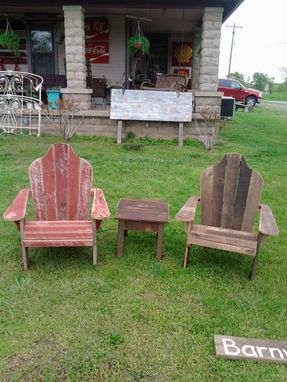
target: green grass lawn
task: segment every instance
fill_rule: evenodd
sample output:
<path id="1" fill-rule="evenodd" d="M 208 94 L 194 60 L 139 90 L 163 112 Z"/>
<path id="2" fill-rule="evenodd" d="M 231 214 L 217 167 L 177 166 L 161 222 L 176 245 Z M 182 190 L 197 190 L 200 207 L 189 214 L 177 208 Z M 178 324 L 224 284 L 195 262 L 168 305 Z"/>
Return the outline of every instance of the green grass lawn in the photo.
<path id="1" fill-rule="evenodd" d="M 30 272 L 23 272 L 21 266 L 21 253 L 19 236 L 14 224 L 1 221 L 0 336 L 0 381 L 7 381 L 189 381 L 263 382 L 287 381 L 287 365 L 271 363 L 217 359 L 214 354 L 213 334 L 220 334 L 258 338 L 287 340 L 287 301 L 286 210 L 287 140 L 286 111 L 260 106 L 249 113 L 237 112 L 234 120 L 221 131 L 218 144 L 212 151 L 207 151 L 197 142 L 182 148 L 168 144 L 145 146 L 142 151 L 127 151 L 110 140 L 74 137 L 71 143 L 76 153 L 92 163 L 94 171 L 94 186 L 103 188 L 112 214 L 111 218 L 104 223 L 98 234 L 98 248 L 99 266 L 92 266 L 92 249 L 30 249 Z M 199 177 L 202 169 L 219 161 L 226 152 L 239 152 L 245 156 L 249 165 L 261 173 L 265 182 L 262 201 L 270 205 L 281 230 L 280 236 L 267 239 L 262 248 L 257 270 L 257 276 L 252 283 L 248 279 L 252 259 L 240 255 L 197 247 L 193 247 L 190 266 L 185 270 L 181 267 L 185 244 L 184 227 L 174 219 L 175 214 L 190 196 L 199 194 Z M 170 204 L 170 223 L 165 226 L 164 245 L 164 257 L 160 263 L 155 260 L 155 238 L 153 234 L 131 232 L 126 239 L 124 258 L 116 258 L 117 223 L 114 218 L 117 204 L 121 197 L 166 199 Z M 60 140 L 55 137 L 4 136 L 0 135 L 0 205 L 3 213 L 20 188 L 28 186 L 28 167 L 32 160 L 44 154 L 50 144 Z"/>
<path id="2" fill-rule="evenodd" d="M 265 100 L 282 101 L 287 101 L 287 92 L 273 92 L 275 93 L 268 94 L 264 94 L 263 99 Z"/>

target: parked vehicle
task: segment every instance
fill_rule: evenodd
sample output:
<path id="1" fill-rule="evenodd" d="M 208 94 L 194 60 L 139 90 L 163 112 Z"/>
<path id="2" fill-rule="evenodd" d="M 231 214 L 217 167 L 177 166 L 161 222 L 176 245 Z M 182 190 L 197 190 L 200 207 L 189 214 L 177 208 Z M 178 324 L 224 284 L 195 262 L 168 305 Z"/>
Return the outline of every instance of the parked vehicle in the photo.
<path id="1" fill-rule="evenodd" d="M 232 79 L 219 79 L 218 91 L 223 92 L 225 97 L 226 96 L 234 97 L 237 102 L 239 102 L 243 103 L 247 105 L 254 106 L 258 103 L 260 103 L 262 99 L 262 95 L 260 91 L 255 89 L 247 88 L 240 83 L 239 81 Z"/>

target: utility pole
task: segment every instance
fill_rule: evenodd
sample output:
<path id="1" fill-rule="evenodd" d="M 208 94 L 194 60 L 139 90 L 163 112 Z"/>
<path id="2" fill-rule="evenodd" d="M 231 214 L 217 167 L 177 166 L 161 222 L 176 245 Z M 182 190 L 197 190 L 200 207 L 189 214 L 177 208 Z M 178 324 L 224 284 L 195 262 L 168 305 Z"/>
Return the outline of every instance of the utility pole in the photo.
<path id="1" fill-rule="evenodd" d="M 239 26 L 234 23 L 233 25 L 226 25 L 226 27 L 228 27 L 233 28 L 232 33 L 232 39 L 231 43 L 230 56 L 229 61 L 228 76 L 227 76 L 229 79 L 231 69 L 232 55 L 233 51 L 234 39 L 236 28 L 244 28 L 241 26 Z"/>

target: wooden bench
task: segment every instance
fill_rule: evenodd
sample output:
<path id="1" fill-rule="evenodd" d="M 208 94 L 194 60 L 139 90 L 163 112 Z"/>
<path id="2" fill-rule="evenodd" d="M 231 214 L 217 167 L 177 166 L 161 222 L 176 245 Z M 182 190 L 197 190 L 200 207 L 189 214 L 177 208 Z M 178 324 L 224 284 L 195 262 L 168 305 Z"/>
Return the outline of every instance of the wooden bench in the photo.
<path id="1" fill-rule="evenodd" d="M 245 112 L 249 112 L 252 111 L 252 110 L 254 106 L 250 105 L 243 104 L 238 102 L 236 102 L 235 105 L 235 110 L 238 111 L 236 110 L 241 110 Z"/>
<path id="2" fill-rule="evenodd" d="M 113 119 L 118 120 L 117 135 L 117 143 L 121 144 L 123 120 L 138 120 L 142 121 L 179 122 L 179 146 L 183 146 L 183 128 L 184 122 L 191 122 L 192 118 L 192 92 L 177 92 L 153 91 L 149 92 L 142 90 L 134 90 L 112 89 L 110 118 Z"/>

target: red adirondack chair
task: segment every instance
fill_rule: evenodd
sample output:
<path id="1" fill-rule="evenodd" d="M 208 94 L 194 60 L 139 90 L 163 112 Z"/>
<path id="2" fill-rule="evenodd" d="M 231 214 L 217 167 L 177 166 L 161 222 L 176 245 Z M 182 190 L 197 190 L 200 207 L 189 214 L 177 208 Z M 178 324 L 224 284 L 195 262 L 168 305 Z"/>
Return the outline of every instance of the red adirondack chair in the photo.
<path id="1" fill-rule="evenodd" d="M 28 269 L 28 247 L 60 247 L 93 246 L 93 263 L 97 264 L 97 252 L 96 231 L 100 226 L 102 221 L 111 215 L 102 190 L 98 188 L 92 188 L 93 171 L 89 162 L 77 156 L 69 144 L 53 144 L 45 156 L 36 160 L 30 165 L 29 174 L 31 189 L 22 189 L 4 214 L 4 219 L 15 222 L 20 232 L 22 245 L 24 271 Z M 32 197 L 37 220 L 29 221 L 25 220 L 27 202 L 29 197 Z M 87 219 L 91 195 L 93 199 L 91 215 L 92 220 Z"/>

